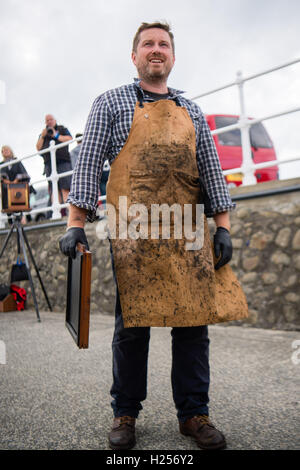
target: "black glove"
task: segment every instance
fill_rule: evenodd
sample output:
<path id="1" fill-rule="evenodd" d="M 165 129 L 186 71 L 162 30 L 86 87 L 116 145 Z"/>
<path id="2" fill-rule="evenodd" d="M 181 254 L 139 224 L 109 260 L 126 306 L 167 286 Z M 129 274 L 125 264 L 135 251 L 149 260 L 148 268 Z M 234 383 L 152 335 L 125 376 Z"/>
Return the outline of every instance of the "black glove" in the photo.
<path id="1" fill-rule="evenodd" d="M 232 257 L 232 244 L 230 234 L 226 228 L 222 227 L 218 227 L 216 232 L 214 236 L 214 250 L 216 258 L 220 258 L 219 257 L 221 253 L 221 257 L 215 266 L 216 270 L 228 263 Z"/>
<path id="2" fill-rule="evenodd" d="M 72 257 L 74 259 L 76 256 L 76 247 L 77 243 L 81 243 L 81 244 L 85 245 L 86 249 L 89 250 L 88 242 L 83 228 L 73 227 L 68 229 L 66 233 L 60 238 L 59 243 L 60 249 L 64 255 Z"/>

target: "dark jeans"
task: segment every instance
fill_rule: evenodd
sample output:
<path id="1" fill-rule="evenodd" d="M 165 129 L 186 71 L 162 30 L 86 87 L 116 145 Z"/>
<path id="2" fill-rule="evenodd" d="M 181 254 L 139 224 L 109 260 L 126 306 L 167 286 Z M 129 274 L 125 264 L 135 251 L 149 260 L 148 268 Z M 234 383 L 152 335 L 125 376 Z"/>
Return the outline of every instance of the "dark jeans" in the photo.
<path id="1" fill-rule="evenodd" d="M 171 330 L 172 340 L 172 365 L 171 378 L 174 402 L 176 407 L 179 420 L 183 421 L 197 414 L 208 414 L 209 364 L 209 342 L 207 325 L 197 327 L 176 327 Z M 150 327 L 142 327 L 124 328 L 119 296 L 117 291 L 116 308 L 115 329 L 112 346 L 113 354 L 113 384 L 111 390 L 113 401 L 111 402 L 115 417 L 127 415 L 137 418 L 139 412 L 142 408 L 141 402 L 146 399 L 147 389 L 147 369 L 150 332 Z"/>

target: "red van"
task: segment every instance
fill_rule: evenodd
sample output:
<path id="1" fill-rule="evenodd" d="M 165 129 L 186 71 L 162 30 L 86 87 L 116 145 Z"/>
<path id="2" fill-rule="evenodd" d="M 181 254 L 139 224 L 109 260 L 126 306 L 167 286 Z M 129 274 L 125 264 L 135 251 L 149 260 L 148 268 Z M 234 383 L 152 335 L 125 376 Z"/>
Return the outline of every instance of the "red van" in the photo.
<path id="1" fill-rule="evenodd" d="M 223 171 L 224 170 L 242 167 L 242 162 L 241 133 L 239 129 L 235 129 L 219 134 L 213 136 Z M 276 160 L 276 153 L 272 142 L 265 128 L 262 123 L 256 123 L 250 127 L 250 139 L 252 152 L 252 156 L 254 163 L 260 163 L 268 161 Z M 217 129 L 238 123 L 239 116 L 235 115 L 218 115 L 214 114 L 205 116 L 211 130 Z M 279 170 L 277 165 L 257 170 L 255 172 L 257 183 L 261 182 L 279 179 Z M 239 173 L 225 176 L 229 186 L 236 186 L 242 184 L 243 174 Z"/>

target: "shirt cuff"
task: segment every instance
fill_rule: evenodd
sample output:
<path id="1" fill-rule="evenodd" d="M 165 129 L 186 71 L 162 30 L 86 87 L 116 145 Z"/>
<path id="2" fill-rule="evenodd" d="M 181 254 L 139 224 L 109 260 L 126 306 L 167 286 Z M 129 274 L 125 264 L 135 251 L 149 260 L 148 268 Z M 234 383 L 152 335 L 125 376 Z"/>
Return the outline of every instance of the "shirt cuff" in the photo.
<path id="1" fill-rule="evenodd" d="M 228 211 L 231 211 L 235 209 L 236 207 L 236 203 L 232 203 L 228 205 L 218 206 L 216 208 L 212 208 L 211 211 L 205 212 L 206 217 L 212 217 L 217 214 Z"/>
<path id="2" fill-rule="evenodd" d="M 97 207 L 96 207 L 91 204 L 80 201 L 73 197 L 70 197 L 69 195 L 66 202 L 71 204 L 79 208 L 85 209 L 88 211 L 86 216 L 86 220 L 89 222 L 94 222 L 96 219 L 96 213 Z"/>

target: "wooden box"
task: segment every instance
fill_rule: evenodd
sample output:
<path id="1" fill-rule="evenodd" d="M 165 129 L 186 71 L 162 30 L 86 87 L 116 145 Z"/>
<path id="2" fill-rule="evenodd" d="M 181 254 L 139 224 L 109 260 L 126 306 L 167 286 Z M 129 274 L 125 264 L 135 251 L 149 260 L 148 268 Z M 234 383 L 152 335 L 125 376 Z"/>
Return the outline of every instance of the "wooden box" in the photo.
<path id="1" fill-rule="evenodd" d="M 17 310 L 17 306 L 14 298 L 12 294 L 8 294 L 1 302 L 0 300 L 0 312 L 16 311 Z"/>
<path id="2" fill-rule="evenodd" d="M 29 198 L 29 186 L 28 182 L 19 182 L 15 183 L 11 182 L 12 183 L 2 183 L 2 212 L 6 213 L 30 211 Z"/>

